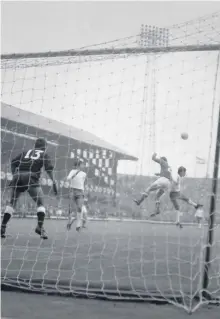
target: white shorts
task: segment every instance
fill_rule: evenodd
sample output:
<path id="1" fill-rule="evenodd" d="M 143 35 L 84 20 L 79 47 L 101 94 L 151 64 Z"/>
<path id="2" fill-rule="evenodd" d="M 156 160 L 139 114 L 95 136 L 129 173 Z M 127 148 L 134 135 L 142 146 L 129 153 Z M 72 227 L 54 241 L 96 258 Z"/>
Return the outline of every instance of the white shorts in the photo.
<path id="1" fill-rule="evenodd" d="M 203 209 L 199 208 L 196 210 L 195 217 L 198 218 L 203 218 L 204 217 L 204 213 Z"/>
<path id="2" fill-rule="evenodd" d="M 148 195 L 150 192 L 159 190 L 163 190 L 164 192 L 169 190 L 171 186 L 171 184 L 170 180 L 164 177 L 159 177 L 156 181 L 151 184 L 144 192 L 144 194 Z"/>
<path id="3" fill-rule="evenodd" d="M 171 184 L 170 180 L 164 177 L 160 177 L 150 186 L 157 188 L 155 189 L 159 189 L 168 190 L 170 188 Z"/>

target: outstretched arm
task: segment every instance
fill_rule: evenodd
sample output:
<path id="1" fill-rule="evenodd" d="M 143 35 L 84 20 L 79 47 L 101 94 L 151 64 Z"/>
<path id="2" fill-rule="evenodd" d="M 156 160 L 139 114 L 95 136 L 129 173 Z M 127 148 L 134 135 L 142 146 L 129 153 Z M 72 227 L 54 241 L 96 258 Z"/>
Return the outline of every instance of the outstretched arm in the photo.
<path id="1" fill-rule="evenodd" d="M 162 166 L 167 166 L 168 165 L 167 162 L 160 157 L 157 156 L 157 153 L 154 153 L 152 156 L 152 160 L 161 165 Z"/>
<path id="2" fill-rule="evenodd" d="M 20 153 L 20 154 L 13 159 L 12 158 L 11 165 L 11 171 L 13 175 L 15 174 L 16 170 L 19 165 L 20 164 L 23 153 Z"/>

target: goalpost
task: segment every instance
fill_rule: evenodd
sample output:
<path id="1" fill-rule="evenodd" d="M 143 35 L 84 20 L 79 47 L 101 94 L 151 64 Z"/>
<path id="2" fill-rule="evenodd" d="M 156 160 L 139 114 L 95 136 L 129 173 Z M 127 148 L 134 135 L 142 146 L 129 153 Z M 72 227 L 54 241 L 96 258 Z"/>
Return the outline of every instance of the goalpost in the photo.
<path id="1" fill-rule="evenodd" d="M 26 111 L 88 131 L 138 157 L 140 162 L 120 162 L 118 168 L 118 210 L 123 211 L 130 220 L 126 222 L 98 221 L 88 224 L 88 229 L 79 234 L 66 231 L 65 221 L 48 220 L 45 224 L 49 234 L 49 241 L 41 242 L 33 233 L 34 219 L 22 219 L 12 220 L 9 229 L 10 237 L 2 241 L 2 284 L 5 289 L 16 289 L 113 300 L 133 300 L 138 301 L 169 302 L 191 313 L 203 304 L 209 302 L 218 303 L 220 298 L 220 280 L 219 193 L 217 186 L 218 178 L 220 128 L 219 121 L 220 85 L 220 39 L 219 12 L 210 16 L 171 28 L 171 45 L 164 47 L 153 47 L 139 48 L 135 36 L 78 50 L 16 54 L 3 54 L 1 63 L 2 79 L 2 102 Z M 194 200 L 203 204 L 208 224 L 203 223 L 201 230 L 193 226 L 195 212 L 187 206 L 181 207 L 184 213 L 182 219 L 187 225 L 181 230 L 174 227 L 175 215 L 167 194 L 162 201 L 163 212 L 151 222 L 132 223 L 131 212 L 140 213 L 132 203 L 132 197 L 139 194 L 153 180 L 158 168 L 150 159 L 155 150 L 162 156 L 166 156 L 175 172 L 180 165 L 186 166 L 188 175 L 184 185 L 184 192 Z M 8 140 L 2 132 L 2 173 L 10 173 L 9 164 L 19 139 L 19 147 L 26 148 L 25 136 L 30 133 L 28 125 L 22 136 L 18 136 L 19 112 L 16 121 L 11 129 L 12 140 Z M 48 139 L 53 147 L 54 162 L 63 157 L 63 170 L 68 173 L 68 155 L 58 153 L 59 139 L 55 141 Z M 143 205 L 141 215 L 147 218 L 154 207 L 154 198 L 152 194 Z M 55 207 L 60 204 L 52 200 L 50 194 L 45 194 L 45 202 Z M 2 182 L 2 201 L 6 201 L 7 187 Z M 180 134 L 185 131 L 189 133 L 189 138 L 186 142 L 180 139 Z M 26 194 L 21 200 L 27 204 Z M 50 132 L 50 124 L 44 129 Z"/>

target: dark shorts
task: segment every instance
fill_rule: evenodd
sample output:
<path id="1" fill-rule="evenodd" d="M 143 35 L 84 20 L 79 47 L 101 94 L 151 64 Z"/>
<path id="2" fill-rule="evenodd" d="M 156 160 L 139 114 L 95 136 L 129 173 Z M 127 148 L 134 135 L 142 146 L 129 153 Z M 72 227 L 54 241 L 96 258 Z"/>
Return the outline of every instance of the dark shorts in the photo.
<path id="1" fill-rule="evenodd" d="M 76 200 L 77 199 L 84 198 L 84 191 L 79 189 L 72 188 L 70 191 L 70 195 L 72 199 Z"/>
<path id="2" fill-rule="evenodd" d="M 176 199 L 183 200 L 187 200 L 187 197 L 180 192 L 172 192 L 171 190 L 170 195 L 170 199 L 173 200 L 178 200 Z"/>
<path id="3" fill-rule="evenodd" d="M 180 198 L 180 192 L 172 192 L 171 190 L 170 194 L 170 198 L 171 200 L 175 200 Z"/>
<path id="4" fill-rule="evenodd" d="M 40 187 L 39 180 L 35 175 L 29 173 L 25 173 L 25 172 L 23 173 L 15 174 L 13 177 L 12 181 L 10 182 L 9 187 L 13 188 L 20 192 L 24 192 L 28 190 L 31 187 Z"/>

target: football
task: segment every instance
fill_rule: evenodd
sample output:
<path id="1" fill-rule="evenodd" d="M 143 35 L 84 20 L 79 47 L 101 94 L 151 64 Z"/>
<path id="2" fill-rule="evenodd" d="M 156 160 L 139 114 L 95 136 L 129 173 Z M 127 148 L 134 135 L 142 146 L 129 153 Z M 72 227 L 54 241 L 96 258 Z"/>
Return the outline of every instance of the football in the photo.
<path id="1" fill-rule="evenodd" d="M 185 133 L 181 133 L 181 137 L 183 140 L 187 140 L 188 138 L 188 134 L 184 132 Z"/>

